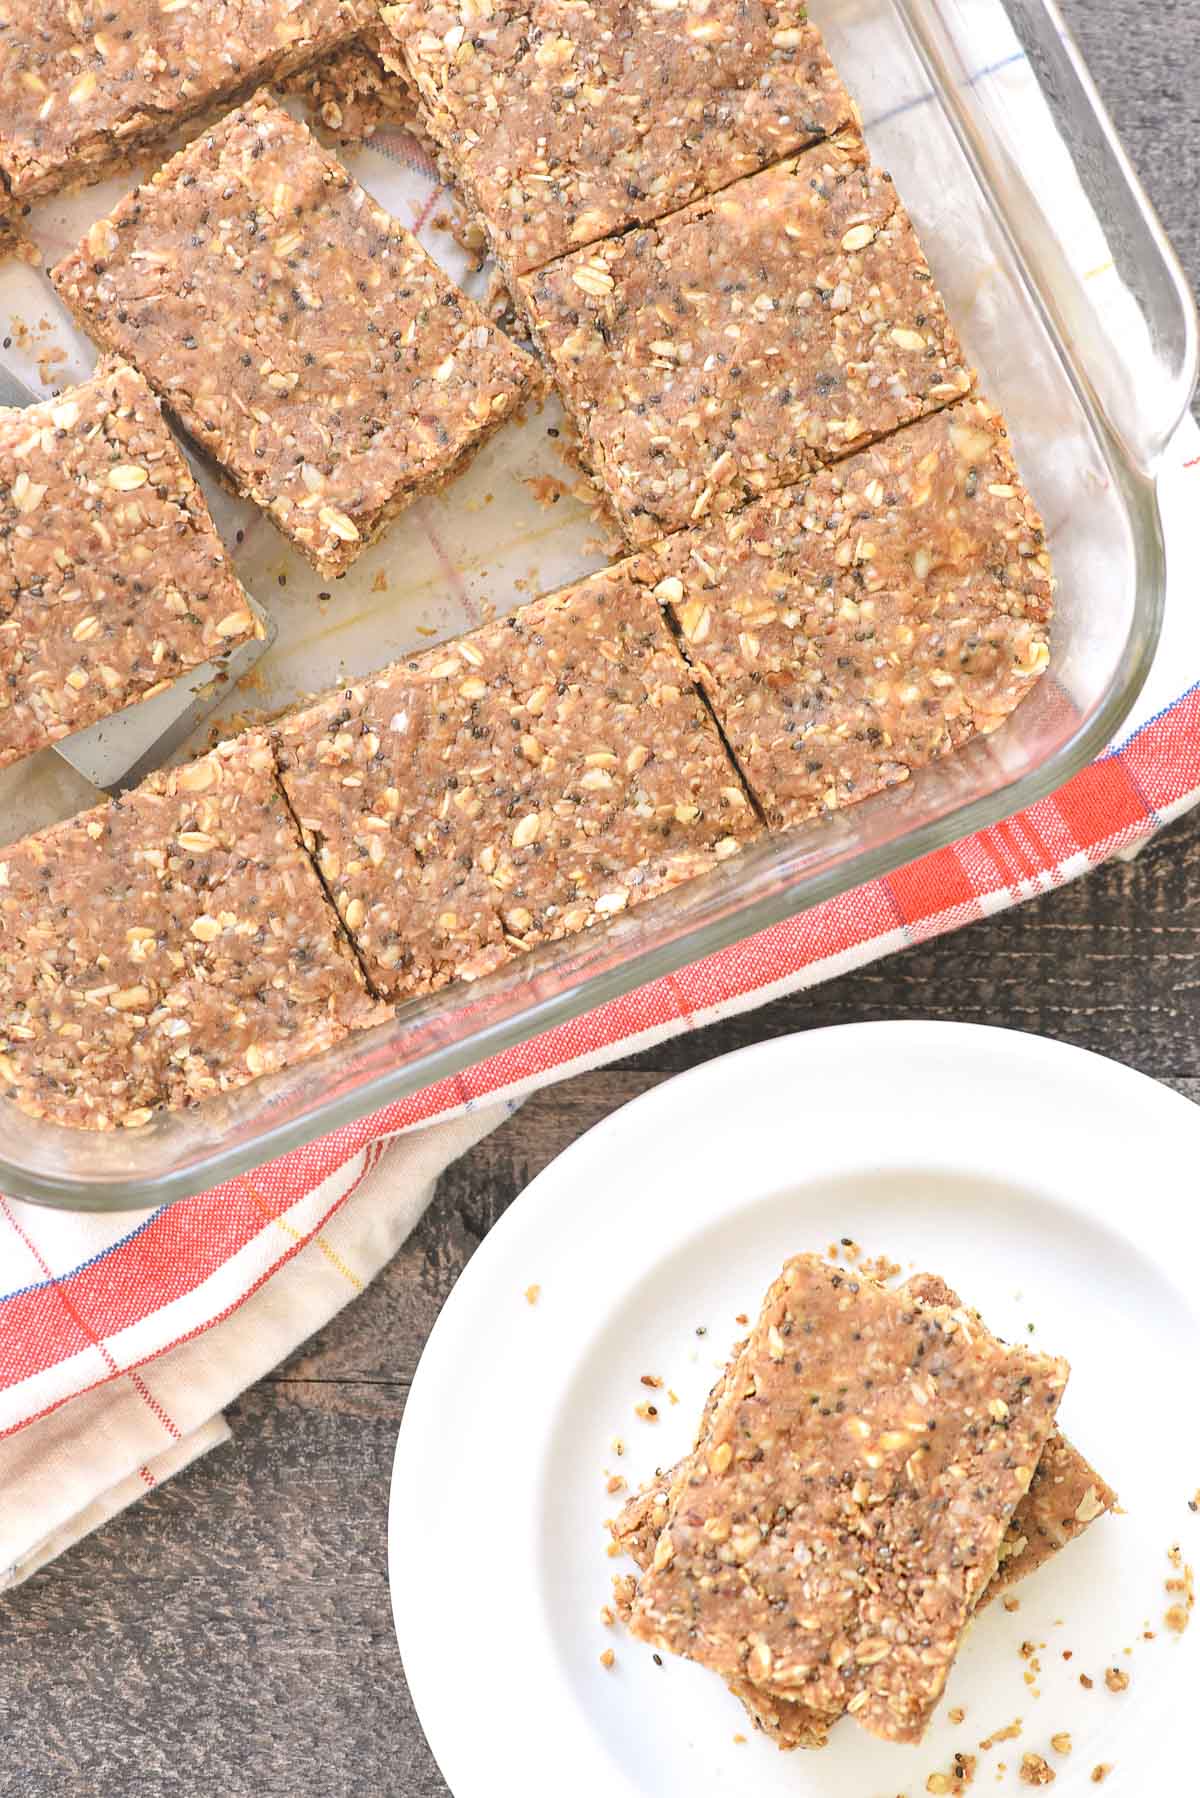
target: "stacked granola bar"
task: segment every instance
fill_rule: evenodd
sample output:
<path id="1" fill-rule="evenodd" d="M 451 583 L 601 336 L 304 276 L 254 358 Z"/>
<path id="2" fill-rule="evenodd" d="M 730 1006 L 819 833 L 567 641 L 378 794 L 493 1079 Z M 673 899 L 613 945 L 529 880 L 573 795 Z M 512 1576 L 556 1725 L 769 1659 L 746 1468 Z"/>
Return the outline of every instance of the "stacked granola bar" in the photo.
<path id="1" fill-rule="evenodd" d="M 1068 1372 L 1065 1362 L 1000 1343 L 941 1280 L 923 1274 L 897 1291 L 809 1255 L 787 1263 L 709 1400 L 691 1455 L 630 1500 L 612 1526 L 615 1543 L 637 1561 L 641 1577 L 617 1582 L 620 1607 L 634 1634 L 664 1650 L 681 1653 L 722 1674 L 760 1727 L 785 1748 L 820 1746 L 843 1714 L 884 1740 L 917 1741 L 930 1721 L 972 1613 L 1115 1505 L 1115 1495 L 1053 1425 Z"/>

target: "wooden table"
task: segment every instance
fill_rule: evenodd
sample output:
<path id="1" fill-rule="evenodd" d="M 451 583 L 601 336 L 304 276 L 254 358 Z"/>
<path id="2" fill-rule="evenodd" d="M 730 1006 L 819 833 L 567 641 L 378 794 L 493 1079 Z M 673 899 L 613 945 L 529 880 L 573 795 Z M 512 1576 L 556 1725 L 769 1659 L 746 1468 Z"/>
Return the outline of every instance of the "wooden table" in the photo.
<path id="1" fill-rule="evenodd" d="M 230 1412 L 234 1439 L 0 1602 L 0 1798 L 155 1798 L 162 1792 L 193 1798 L 420 1798 L 446 1792 L 409 1702 L 391 1624 L 386 1576 L 386 1499 L 395 1434 L 421 1347 L 440 1306 L 474 1247 L 530 1178 L 580 1131 L 646 1087 L 704 1059 L 769 1036 L 849 1020 L 902 1017 L 978 1020 L 1056 1036 L 1126 1061 L 1200 1098 L 1200 812 L 1159 838 L 1132 864 L 1115 863 L 1057 894 L 823 987 L 541 1094 L 444 1177 L 427 1219 L 376 1285 Z M 1067 11 L 1135 162 L 1191 275 L 1200 287 L 1200 0 L 1069 0 Z"/>

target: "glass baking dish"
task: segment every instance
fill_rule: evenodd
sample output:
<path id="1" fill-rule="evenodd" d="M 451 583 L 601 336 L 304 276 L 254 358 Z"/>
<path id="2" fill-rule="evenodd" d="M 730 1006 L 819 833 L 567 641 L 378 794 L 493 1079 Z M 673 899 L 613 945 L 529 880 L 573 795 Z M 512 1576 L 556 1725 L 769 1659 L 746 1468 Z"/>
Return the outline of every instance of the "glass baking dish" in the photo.
<path id="1" fill-rule="evenodd" d="M 810 0 L 810 9 L 861 109 L 874 157 L 894 174 L 986 390 L 1008 416 L 1023 472 L 1046 518 L 1059 581 L 1052 670 L 1004 729 L 906 784 L 825 821 L 762 844 L 716 873 L 580 939 L 542 949 L 499 975 L 407 1005 L 389 1024 L 301 1067 L 188 1113 L 163 1116 L 142 1131 L 95 1136 L 35 1121 L 0 1101 L 0 1191 L 52 1205 L 98 1211 L 155 1205 L 208 1187 L 498 1053 L 832 896 L 1005 817 L 1055 789 L 1104 748 L 1136 698 L 1155 650 L 1165 594 L 1164 553 L 1155 481 L 1161 455 L 1190 400 L 1196 375 L 1196 320 L 1187 286 L 1051 0 Z M 501 611 L 599 561 L 582 507 L 564 523 L 527 522 L 526 541 L 539 541 L 536 576 L 519 580 L 495 546 L 506 530 L 507 503 L 486 521 L 489 547 L 450 576 L 437 529 L 426 532 L 443 562 L 426 569 L 400 523 L 373 555 L 374 592 L 399 577 L 404 601 L 348 613 L 336 656 L 322 651 L 323 627 L 285 630 L 288 679 L 296 692 L 378 666 L 416 641 L 465 623 L 441 591 L 484 591 Z M 488 504 L 502 449 L 439 501 L 442 538 Z M 30 827 L 19 786 L 0 789 L 12 836 Z M 73 242 L 78 225 L 50 214 L 42 245 Z M 73 372 L 70 355 L 41 375 L 60 383 Z M 42 282 L 37 304 L 55 304 L 42 276 L 26 269 L 20 278 Z M 87 800 L 64 789 L 59 816 Z M 219 523 L 229 526 L 228 502 L 216 502 Z M 315 613 L 302 573 L 300 603 Z"/>

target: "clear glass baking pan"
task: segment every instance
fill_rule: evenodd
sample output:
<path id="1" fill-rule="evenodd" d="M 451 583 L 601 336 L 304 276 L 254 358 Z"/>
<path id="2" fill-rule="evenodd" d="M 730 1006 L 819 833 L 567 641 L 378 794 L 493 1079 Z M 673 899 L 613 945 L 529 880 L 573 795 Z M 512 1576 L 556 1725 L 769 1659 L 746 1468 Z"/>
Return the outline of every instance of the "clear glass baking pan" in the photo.
<path id="1" fill-rule="evenodd" d="M 541 950 L 499 976 L 409 1005 L 386 1026 L 290 1073 L 133 1133 L 90 1135 L 36 1122 L 0 1102 L 0 1191 L 56 1206 L 108 1210 L 155 1205 L 208 1187 L 550 1029 L 654 979 L 1004 817 L 1058 787 L 1106 745 L 1141 689 L 1159 634 L 1166 580 L 1155 471 L 1196 382 L 1196 319 L 1186 284 L 1051 0 L 811 0 L 810 9 L 861 108 L 874 157 L 894 174 L 988 393 L 1005 408 L 1024 474 L 1045 515 L 1059 579 L 1052 671 L 1003 730 L 909 783 L 822 823 L 763 844 L 717 873 L 579 940 Z M 214 493 L 214 509 L 248 583 L 278 617 L 281 638 L 242 706 L 276 706 L 476 621 L 487 605 L 500 612 L 605 560 L 593 517 L 569 492 L 553 408 L 502 435 L 447 494 L 413 508 L 331 596 L 247 510 Z M 89 367 L 92 352 L 68 327 L 41 272 L 12 266 L 0 274 L 0 311 L 11 318 L 4 355 L 27 380 L 60 386 Z M 4 841 L 89 801 L 53 756 L 36 758 L 0 785 Z M 347 160 L 392 209 L 435 231 L 432 182 L 409 151 L 385 144 Z M 30 222 L 47 258 L 64 250 L 130 179 L 43 206 Z M 443 232 L 430 247 L 453 268 L 454 249 Z"/>

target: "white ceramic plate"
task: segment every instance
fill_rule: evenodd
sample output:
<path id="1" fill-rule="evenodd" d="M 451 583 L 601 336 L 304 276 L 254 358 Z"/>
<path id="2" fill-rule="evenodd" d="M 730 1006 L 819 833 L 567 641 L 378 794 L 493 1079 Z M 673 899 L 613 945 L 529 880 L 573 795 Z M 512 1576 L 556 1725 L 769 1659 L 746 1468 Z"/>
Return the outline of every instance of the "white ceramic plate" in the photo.
<path id="1" fill-rule="evenodd" d="M 1020 1792 L 1021 1754 L 1040 1752 L 1057 1772 L 1054 1794 L 1182 1798 L 1196 1791 L 1195 1706 L 1200 1689 L 1200 1612 L 1183 1636 L 1165 1630 L 1169 1546 L 1200 1562 L 1200 1517 L 1188 1508 L 1200 1485 L 1200 1219 L 1195 1196 L 1200 1110 L 1148 1079 L 1092 1055 L 1031 1036 L 962 1025 L 863 1024 L 772 1041 L 705 1065 L 648 1093 L 579 1139 L 532 1183 L 475 1253 L 430 1335 L 397 1445 L 389 1521 L 394 1616 L 408 1680 L 432 1749 L 455 1797 L 694 1798 L 740 1790 L 760 1798 L 917 1798 L 960 1748 L 980 1757 L 973 1793 Z M 1105 1519 L 1019 1589 L 1020 1609 L 989 1608 L 971 1631 L 928 1739 L 915 1749 L 884 1745 L 843 1722 L 825 1752 L 783 1754 L 748 1729 L 743 1711 L 712 1674 L 680 1660 L 656 1667 L 647 1648 L 599 1620 L 620 1563 L 606 1557 L 607 1476 L 618 1471 L 633 1485 L 686 1450 L 714 1374 L 785 1257 L 848 1237 L 903 1266 L 942 1273 L 1000 1334 L 1065 1354 L 1074 1366 L 1060 1419 L 1119 1492 L 1127 1514 Z M 1021 1734 L 981 1754 L 979 1741 L 1020 1718 Z M 1102 1676 L 1114 1664 L 1130 1674 L 1128 1690 L 1110 1694 Z M 647 1398 L 661 1407 L 657 1424 L 634 1414 Z M 1049 1745 L 1059 1731 L 1073 1739 L 1067 1757 Z M 647 1391 L 642 1373 L 664 1376 L 663 1392 Z M 1114 1767 L 1101 1787 L 1090 1781 L 1099 1763 Z"/>

